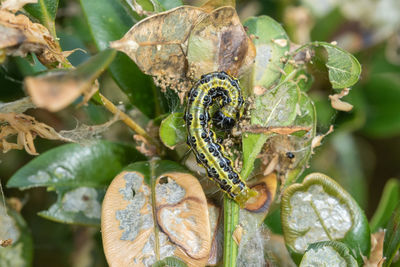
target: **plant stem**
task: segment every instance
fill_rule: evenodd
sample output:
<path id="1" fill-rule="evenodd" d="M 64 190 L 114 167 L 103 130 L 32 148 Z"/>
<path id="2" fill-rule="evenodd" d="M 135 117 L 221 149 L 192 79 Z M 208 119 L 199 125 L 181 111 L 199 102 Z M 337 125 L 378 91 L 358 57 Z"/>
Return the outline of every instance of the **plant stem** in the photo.
<path id="1" fill-rule="evenodd" d="M 238 252 L 238 247 L 236 243 L 233 238 L 233 234 L 239 222 L 239 207 L 237 203 L 226 196 L 224 196 L 224 246 L 223 267 L 233 267 L 237 265 L 236 263 Z"/>
<path id="2" fill-rule="evenodd" d="M 139 135 L 143 137 L 152 144 L 156 146 L 158 149 L 158 143 L 138 124 L 134 121 L 126 114 L 116 107 L 113 103 L 100 93 L 99 94 L 100 98 L 104 105 L 104 107 L 114 114 L 118 114 L 118 115 L 125 124 Z"/>

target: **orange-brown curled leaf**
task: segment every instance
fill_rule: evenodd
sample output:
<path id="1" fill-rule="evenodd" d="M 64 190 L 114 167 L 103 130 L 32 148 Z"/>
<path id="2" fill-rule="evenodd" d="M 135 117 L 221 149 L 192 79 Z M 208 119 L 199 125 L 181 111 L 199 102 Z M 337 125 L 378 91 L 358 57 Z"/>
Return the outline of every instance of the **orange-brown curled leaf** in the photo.
<path id="1" fill-rule="evenodd" d="M 245 209 L 251 212 L 260 213 L 264 213 L 266 217 L 269 208 L 274 199 L 276 194 L 277 184 L 277 177 L 275 173 L 271 173 L 270 175 L 264 176 L 258 178 L 255 183 L 250 186 L 250 187 L 258 192 L 258 196 L 250 202 L 246 203 Z"/>
<path id="2" fill-rule="evenodd" d="M 158 259 L 173 256 L 180 258 L 189 266 L 204 266 L 207 262 L 208 256 L 210 252 L 211 242 L 210 226 L 206 198 L 197 179 L 190 174 L 177 172 L 165 173 L 156 178 L 152 186 L 145 183 L 145 176 L 137 171 L 124 171 L 115 178 L 108 189 L 102 206 L 102 232 L 104 249 L 108 263 L 112 266 L 151 266 Z"/>
<path id="3" fill-rule="evenodd" d="M 37 54 L 39 60 L 45 65 L 47 65 L 59 62 L 64 62 L 65 58 L 58 44 L 51 35 L 46 27 L 38 23 L 34 23 L 29 20 L 29 18 L 22 14 L 16 15 L 10 12 L 4 10 L 0 10 L 0 49 L 5 49 L 7 55 L 20 56 L 25 56 L 29 53 L 32 52 Z"/>
<path id="4" fill-rule="evenodd" d="M 206 73 L 214 71 L 226 71 L 232 75 L 237 76 L 244 72 L 254 62 L 255 54 L 255 47 L 246 33 L 234 8 L 227 6 L 219 8 L 208 14 L 194 27 L 190 36 L 188 46 L 188 58 L 189 70 L 197 78 Z"/>

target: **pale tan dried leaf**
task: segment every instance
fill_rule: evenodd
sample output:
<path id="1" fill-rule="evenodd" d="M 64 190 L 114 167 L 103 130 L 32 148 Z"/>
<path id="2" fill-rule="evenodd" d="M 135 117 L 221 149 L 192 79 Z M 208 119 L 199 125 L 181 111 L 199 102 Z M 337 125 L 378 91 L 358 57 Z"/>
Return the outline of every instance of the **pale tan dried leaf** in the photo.
<path id="1" fill-rule="evenodd" d="M 59 134 L 51 127 L 43 123 L 36 121 L 33 117 L 23 114 L 19 114 L 12 112 L 10 113 L 0 113 L 0 121 L 2 124 L 0 127 L 0 140 L 1 142 L 0 147 L 3 151 L 5 153 L 11 149 L 20 149 L 24 148 L 29 154 L 33 155 L 37 155 L 33 140 L 38 136 L 42 137 L 41 138 L 53 140 L 72 141 L 68 139 L 63 137 Z M 17 143 L 10 142 L 6 140 L 8 138 L 13 135 L 17 135 Z"/>
<path id="2" fill-rule="evenodd" d="M 370 256 L 369 258 L 363 257 L 364 263 L 363 267 L 380 267 L 382 266 L 385 259 L 383 257 L 383 246 L 385 233 L 383 229 L 380 231 L 375 233 L 371 235 L 371 251 Z"/>
<path id="3" fill-rule="evenodd" d="M 0 49 L 4 49 L 7 55 L 20 56 L 24 57 L 28 53 L 32 52 L 37 54 L 39 60 L 45 65 L 53 64 L 59 62 L 65 62 L 65 58 L 62 53 L 58 43 L 54 39 L 49 32 L 47 28 L 40 24 L 31 22 L 28 17 L 22 14 L 16 15 L 10 12 L 4 10 L 0 10 Z"/>
<path id="4" fill-rule="evenodd" d="M 331 100 L 331 105 L 334 109 L 347 112 L 352 110 L 353 106 L 353 105 L 350 104 L 341 100 L 340 99 L 348 94 L 350 90 L 349 88 L 344 88 L 339 94 L 329 95 L 329 99 Z"/>
<path id="5" fill-rule="evenodd" d="M 138 144 L 136 147 L 137 150 L 143 154 L 149 157 L 152 157 L 156 155 L 157 154 L 157 150 L 156 147 L 150 144 L 149 143 L 147 139 L 140 135 L 135 134 L 134 136 L 133 134 L 133 138 Z"/>
<path id="6" fill-rule="evenodd" d="M 241 225 L 237 225 L 232 235 L 232 238 L 237 245 L 239 246 L 240 244 L 243 233 L 243 227 Z"/>
<path id="7" fill-rule="evenodd" d="M 8 113 L 12 112 L 17 113 L 22 113 L 26 111 L 28 109 L 37 107 L 32 103 L 30 97 L 25 97 L 18 100 L 12 102 L 4 103 L 0 103 L 0 113 Z"/>
<path id="8" fill-rule="evenodd" d="M 226 6 L 230 6 L 234 8 L 235 8 L 236 2 L 235 0 L 209 0 L 201 6 L 206 12 L 211 12 L 215 9 L 219 8 L 220 7 Z"/>
<path id="9" fill-rule="evenodd" d="M 69 71 L 58 71 L 56 72 L 48 73 L 42 76 L 28 77 L 25 80 L 25 84 L 27 91 L 32 98 L 33 103 L 38 107 L 44 108 L 54 112 L 61 110 L 70 104 L 83 93 L 87 91 L 92 92 L 98 88 L 93 86 L 93 81 L 85 78 L 72 75 Z"/>
<path id="10" fill-rule="evenodd" d="M 321 141 L 328 135 L 333 132 L 334 128 L 333 125 L 331 125 L 328 131 L 324 134 L 318 135 L 313 138 L 311 146 L 313 151 L 314 150 L 317 147 L 321 145 Z M 315 152 L 311 152 L 313 153 Z"/>
<path id="11" fill-rule="evenodd" d="M 257 177 L 251 181 L 248 182 L 250 188 L 258 192 L 257 198 L 253 198 L 246 204 L 245 209 L 250 212 L 259 214 L 263 214 L 262 215 L 261 221 L 263 221 L 267 215 L 270 206 L 274 201 L 277 189 L 278 182 L 278 178 L 276 173 L 271 173 L 267 175 L 262 175 Z"/>
<path id="12" fill-rule="evenodd" d="M 251 133 L 258 133 L 269 134 L 274 133 L 284 135 L 288 135 L 301 131 L 310 131 L 311 129 L 310 127 L 298 126 L 282 126 L 284 127 L 275 126 L 265 127 L 254 125 L 250 126 L 245 127 L 245 131 Z"/>
<path id="13" fill-rule="evenodd" d="M 4 240 L 0 240 L 0 246 L 3 247 L 7 247 L 11 245 L 12 245 L 12 239 L 8 239 Z"/>
<path id="14" fill-rule="evenodd" d="M 6 0 L 1 3 L 0 11 L 1 10 L 6 10 L 10 11 L 14 13 L 21 9 L 25 4 L 32 3 L 37 3 L 37 0 Z"/>
<path id="15" fill-rule="evenodd" d="M 234 76 L 239 76 L 247 70 L 254 62 L 256 52 L 255 47 L 250 39 L 247 35 L 234 8 L 226 6 L 217 9 L 203 17 L 201 21 L 194 27 L 190 35 L 188 43 L 188 61 L 190 73 L 194 74 L 194 78 L 198 79 L 203 74 L 215 71 L 225 71 Z"/>

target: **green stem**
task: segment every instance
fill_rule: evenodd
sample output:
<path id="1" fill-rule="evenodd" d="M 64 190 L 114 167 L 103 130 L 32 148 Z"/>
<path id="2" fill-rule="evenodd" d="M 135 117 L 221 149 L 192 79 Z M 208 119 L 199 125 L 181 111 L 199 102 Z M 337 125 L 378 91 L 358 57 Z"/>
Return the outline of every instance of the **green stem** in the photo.
<path id="1" fill-rule="evenodd" d="M 239 223 L 239 211 L 240 209 L 237 203 L 230 199 L 229 197 L 225 196 L 224 199 L 224 246 L 223 267 L 232 267 L 236 266 L 237 257 L 238 253 L 238 247 L 236 243 L 233 238 L 233 234 L 236 228 Z"/>

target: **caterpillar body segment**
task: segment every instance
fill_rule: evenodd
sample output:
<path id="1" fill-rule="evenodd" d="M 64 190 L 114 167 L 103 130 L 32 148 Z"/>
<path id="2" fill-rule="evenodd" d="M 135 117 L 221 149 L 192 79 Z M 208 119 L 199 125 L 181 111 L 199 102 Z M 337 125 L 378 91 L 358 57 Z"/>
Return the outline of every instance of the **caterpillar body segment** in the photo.
<path id="1" fill-rule="evenodd" d="M 250 189 L 242 180 L 238 172 L 234 169 L 232 160 L 227 157 L 223 147 L 219 143 L 215 134 L 211 129 L 211 119 L 213 123 L 213 126 L 221 130 L 230 131 L 243 113 L 243 99 L 239 85 L 238 80 L 230 76 L 224 72 L 214 72 L 202 76 L 200 80 L 196 83 L 188 94 L 187 105 L 184 116 L 188 136 L 187 143 L 193 150 L 197 160 L 206 170 L 209 178 L 217 183 L 222 190 L 231 198 L 235 200 L 239 205 L 243 206 L 248 199 L 257 195 L 256 191 Z M 210 115 L 210 108 L 217 106 L 216 111 Z"/>

